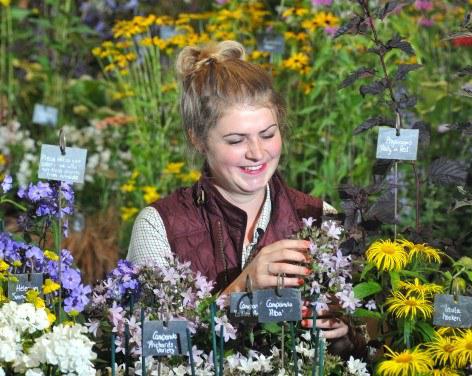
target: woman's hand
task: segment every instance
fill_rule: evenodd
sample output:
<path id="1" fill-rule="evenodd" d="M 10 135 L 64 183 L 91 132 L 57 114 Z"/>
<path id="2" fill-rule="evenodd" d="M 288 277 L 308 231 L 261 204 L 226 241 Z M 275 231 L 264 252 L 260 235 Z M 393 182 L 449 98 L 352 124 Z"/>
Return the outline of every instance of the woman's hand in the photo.
<path id="1" fill-rule="evenodd" d="M 322 336 L 327 339 L 332 339 L 339 338 L 343 337 L 348 334 L 349 328 L 347 324 L 341 320 L 337 318 L 330 316 L 330 311 L 326 310 L 321 310 L 317 312 L 316 328 L 321 329 Z M 302 317 L 301 326 L 305 328 L 312 328 L 313 324 L 312 315 L 312 309 L 304 305 L 302 308 Z"/>
<path id="2" fill-rule="evenodd" d="M 278 241 L 262 248 L 250 263 L 244 269 L 240 275 L 224 290 L 223 294 L 228 294 L 245 290 L 248 276 L 251 281 L 253 289 L 259 289 L 277 286 L 278 275 L 288 275 L 291 277 L 284 277 L 284 287 L 293 287 L 302 285 L 305 282 L 303 278 L 310 274 L 311 270 L 304 266 L 293 264 L 298 263 L 306 264 L 312 261 L 308 253 L 309 241 L 303 240 L 287 240 Z"/>

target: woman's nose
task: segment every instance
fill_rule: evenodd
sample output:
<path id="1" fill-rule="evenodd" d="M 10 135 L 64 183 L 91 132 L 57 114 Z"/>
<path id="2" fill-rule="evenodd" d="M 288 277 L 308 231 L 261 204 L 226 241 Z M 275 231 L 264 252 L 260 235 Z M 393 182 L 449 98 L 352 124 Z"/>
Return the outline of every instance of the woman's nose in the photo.
<path id="1" fill-rule="evenodd" d="M 261 160 L 263 157 L 263 149 L 261 144 L 259 140 L 257 140 L 249 142 L 247 151 L 246 153 L 246 157 L 251 160 Z"/>

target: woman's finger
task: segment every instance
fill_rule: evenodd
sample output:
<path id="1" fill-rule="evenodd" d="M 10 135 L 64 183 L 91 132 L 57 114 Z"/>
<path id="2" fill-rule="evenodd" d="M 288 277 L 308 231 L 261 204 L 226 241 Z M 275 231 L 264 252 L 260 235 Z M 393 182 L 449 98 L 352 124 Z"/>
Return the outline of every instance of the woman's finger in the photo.
<path id="1" fill-rule="evenodd" d="M 334 319 L 316 319 L 316 326 L 318 329 L 322 329 L 322 333 L 323 337 L 328 339 L 339 338 L 344 336 L 348 333 L 348 329 L 349 329 L 347 324 L 340 320 Z M 311 328 L 313 320 L 308 319 L 304 319 L 301 323 L 302 327 L 307 328 Z"/>
<path id="2" fill-rule="evenodd" d="M 272 262 L 267 264 L 267 268 L 268 274 L 276 275 L 279 274 L 295 275 L 304 276 L 308 276 L 311 272 L 311 270 L 305 267 L 292 264 L 276 262 Z"/>
<path id="3" fill-rule="evenodd" d="M 303 285 L 304 281 L 302 278 L 298 278 L 290 277 L 279 278 L 276 276 L 268 275 L 263 276 L 259 276 L 256 281 L 258 289 L 259 288 L 277 287 L 278 282 L 284 285 L 279 287 L 297 287 Z"/>

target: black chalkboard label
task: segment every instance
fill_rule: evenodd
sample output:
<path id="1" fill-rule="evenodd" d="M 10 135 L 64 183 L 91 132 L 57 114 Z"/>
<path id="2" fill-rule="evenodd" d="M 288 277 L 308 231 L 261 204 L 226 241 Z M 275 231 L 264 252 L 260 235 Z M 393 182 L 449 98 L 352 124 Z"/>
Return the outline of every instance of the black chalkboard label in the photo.
<path id="1" fill-rule="evenodd" d="M 443 326 L 463 328 L 468 328 L 472 327 L 472 297 L 462 296 L 458 296 L 456 301 L 452 295 L 440 295 L 436 295 L 434 299 L 434 311 L 433 324 L 439 326 Z"/>
<path id="2" fill-rule="evenodd" d="M 8 297 L 9 299 L 18 303 L 22 303 L 25 302 L 26 293 L 30 290 L 35 290 L 42 294 L 43 277 L 43 273 L 33 273 L 31 274 L 15 274 L 14 277 L 17 278 L 18 282 L 8 282 Z"/>
<path id="3" fill-rule="evenodd" d="M 184 355 L 188 352 L 187 333 L 187 320 L 173 320 L 167 322 L 167 326 L 163 321 L 145 321 L 143 325 L 143 350 L 144 356 L 161 356 Z"/>
<path id="4" fill-rule="evenodd" d="M 285 40 L 283 36 L 278 34 L 263 34 L 258 37 L 258 50 L 272 53 L 276 53 L 283 54 L 285 45 Z"/>
<path id="5" fill-rule="evenodd" d="M 298 321 L 302 319 L 301 310 L 301 294 L 299 289 L 289 288 L 281 288 L 277 294 L 276 289 L 272 289 L 256 290 L 255 293 L 258 304 L 259 321 L 260 323 L 271 322 L 294 321 Z"/>
<path id="6" fill-rule="evenodd" d="M 258 304 L 255 297 L 255 294 L 251 293 L 244 292 L 240 293 L 232 293 L 230 296 L 230 314 L 235 318 L 251 318 L 256 319 L 258 316 Z"/>

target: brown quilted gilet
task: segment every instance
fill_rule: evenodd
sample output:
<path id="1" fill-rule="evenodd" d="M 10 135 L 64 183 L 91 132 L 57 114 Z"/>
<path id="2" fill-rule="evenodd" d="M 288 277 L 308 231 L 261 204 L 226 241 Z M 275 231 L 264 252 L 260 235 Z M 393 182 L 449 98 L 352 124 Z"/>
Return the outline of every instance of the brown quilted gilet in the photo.
<path id="1" fill-rule="evenodd" d="M 229 284 L 240 274 L 243 244 L 247 220 L 247 216 L 245 212 L 226 201 L 212 184 L 211 177 L 204 175 L 196 184 L 189 188 L 181 188 L 170 195 L 151 204 L 158 211 L 164 222 L 168 240 L 172 250 L 182 262 L 190 261 L 192 270 L 199 271 L 209 279 L 216 281 L 215 292 L 223 289 Z M 287 187 L 277 172 L 269 182 L 271 197 L 272 208 L 270 220 L 267 228 L 253 252 L 257 252 L 263 247 L 279 240 L 288 238 L 301 228 L 301 218 L 312 217 L 316 220 L 315 224 L 320 225 L 322 213 L 322 201 L 296 190 Z"/>

